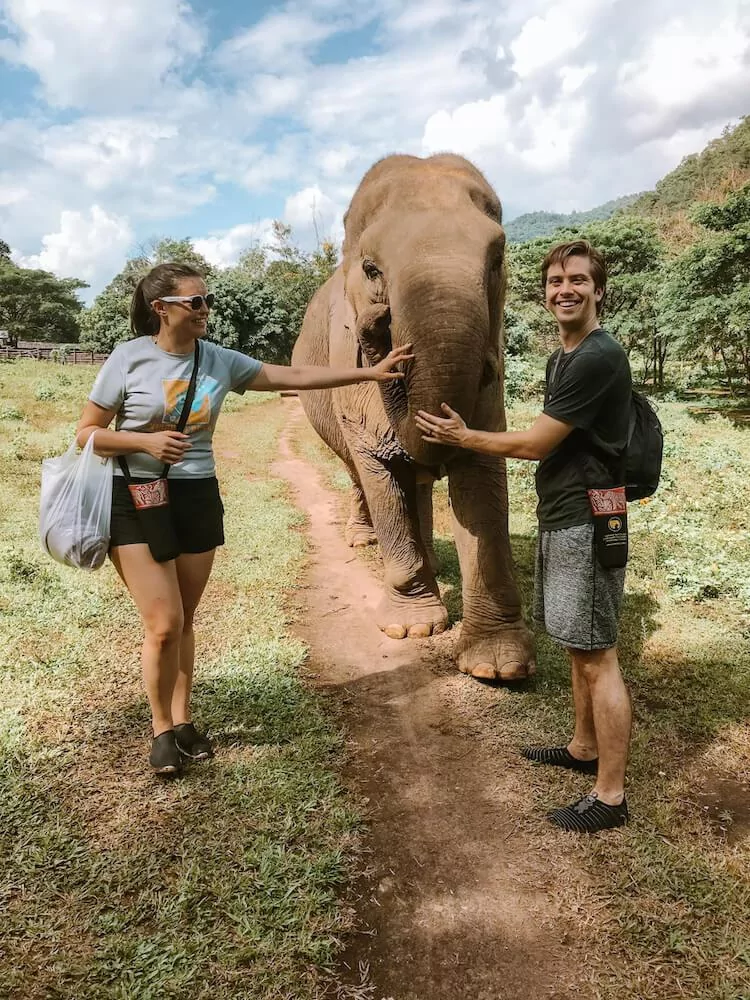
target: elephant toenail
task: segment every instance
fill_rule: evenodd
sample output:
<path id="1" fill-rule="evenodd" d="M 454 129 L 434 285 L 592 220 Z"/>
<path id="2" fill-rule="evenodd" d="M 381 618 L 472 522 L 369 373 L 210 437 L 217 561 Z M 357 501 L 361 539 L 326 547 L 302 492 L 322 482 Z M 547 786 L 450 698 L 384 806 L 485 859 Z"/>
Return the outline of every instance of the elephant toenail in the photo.
<path id="1" fill-rule="evenodd" d="M 403 625 L 387 625 L 383 630 L 386 635 L 393 639 L 404 639 L 407 635 L 407 628 Z"/>
<path id="2" fill-rule="evenodd" d="M 494 664 L 486 663 L 479 663 L 470 668 L 471 677 L 472 676 L 479 679 L 494 679 L 496 676 L 496 670 Z"/>
<path id="3" fill-rule="evenodd" d="M 430 636 L 432 629 L 430 624 L 421 624 L 413 625 L 408 628 L 408 637 L 423 638 Z"/>

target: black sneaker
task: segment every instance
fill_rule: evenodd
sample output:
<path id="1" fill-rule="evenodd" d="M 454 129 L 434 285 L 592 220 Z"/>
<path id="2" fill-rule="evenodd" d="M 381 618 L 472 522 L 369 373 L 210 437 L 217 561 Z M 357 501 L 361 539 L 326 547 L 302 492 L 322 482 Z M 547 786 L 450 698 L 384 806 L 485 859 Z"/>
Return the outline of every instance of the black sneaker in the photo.
<path id="1" fill-rule="evenodd" d="M 182 770 L 182 760 L 176 743 L 174 730 L 168 730 L 153 738 L 150 755 L 150 764 L 155 774 L 163 776 L 178 776 Z"/>
<path id="2" fill-rule="evenodd" d="M 520 752 L 523 757 L 535 763 L 564 768 L 587 774 L 596 775 L 598 770 L 598 757 L 591 760 L 584 760 L 576 758 L 570 753 L 566 746 L 560 747 L 523 747 Z"/>
<path id="3" fill-rule="evenodd" d="M 174 729 L 177 748 L 182 755 L 193 761 L 201 761 L 214 757 L 214 752 L 212 746 L 207 737 L 200 733 L 192 723 L 177 724 Z"/>
<path id="4" fill-rule="evenodd" d="M 620 805 L 609 805 L 599 800 L 596 793 L 590 793 L 571 805 L 563 808 L 553 810 L 547 814 L 548 818 L 553 824 L 566 831 L 592 833 L 625 825 L 629 818 L 627 804 L 625 798 Z"/>

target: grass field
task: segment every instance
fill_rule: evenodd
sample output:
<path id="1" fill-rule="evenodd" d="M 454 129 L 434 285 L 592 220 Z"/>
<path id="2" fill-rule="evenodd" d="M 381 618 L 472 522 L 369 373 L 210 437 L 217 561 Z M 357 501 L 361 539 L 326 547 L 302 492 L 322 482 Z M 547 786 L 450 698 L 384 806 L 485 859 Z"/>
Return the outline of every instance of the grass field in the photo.
<path id="1" fill-rule="evenodd" d="M 294 592 L 305 557 L 302 521 L 269 471 L 282 418 L 280 405 L 261 396 L 231 401 L 216 433 L 229 534 L 198 618 L 198 719 L 216 735 L 223 749 L 217 760 L 171 785 L 157 785 L 146 771 L 148 717 L 138 678 L 138 623 L 110 566 L 93 575 L 60 568 L 40 551 L 36 535 L 39 462 L 66 449 L 93 371 L 28 362 L 0 366 L 0 522 L 5 542 L 0 560 L 0 908 L 0 995 L 19 1000 L 155 1000 L 163 998 L 301 1000 L 318 996 L 349 915 L 337 902 L 354 852 L 358 821 L 337 780 L 342 744 L 336 725 L 298 679 L 304 651 L 289 635 Z M 550 862 L 559 843 L 582 872 L 570 883 L 594 946 L 582 974 L 602 1000 L 654 997 L 729 1000 L 750 999 L 750 518 L 745 494 L 750 475 L 750 433 L 719 417 L 695 420 L 682 403 L 664 402 L 659 411 L 668 432 L 664 482 L 654 500 L 630 507 L 633 545 L 622 631 L 622 659 L 634 699 L 636 723 L 628 791 L 634 823 L 612 836 L 551 842 Z M 567 666 L 556 647 L 539 636 L 539 678 L 519 691 L 497 688 L 489 725 L 505 747 L 567 734 L 571 710 Z M 524 600 L 530 602 L 535 521 L 532 468 L 510 463 L 511 531 Z M 454 622 L 460 617 L 460 587 L 443 485 L 435 491 L 441 581 Z M 539 769 L 528 785 L 538 811 L 578 792 L 579 781 Z M 298 445 L 343 490 L 346 479 L 307 430 Z M 523 427 L 536 412 L 534 400 L 510 408 L 509 426 Z"/>
<path id="2" fill-rule="evenodd" d="M 139 681 L 137 618 L 110 565 L 92 575 L 58 566 L 40 551 L 36 530 L 40 461 L 67 448 L 94 370 L 28 362 L 0 365 L 0 513 L 4 542 L 0 563 L 0 956 L 0 996 L 20 1000 L 164 1000 L 168 998 L 278 1000 L 316 997 L 348 916 L 337 900 L 358 824 L 335 776 L 341 736 L 297 677 L 305 651 L 289 635 L 290 593 L 297 583 L 306 552 L 301 520 L 279 482 L 267 477 L 282 417 L 279 401 L 261 396 L 231 399 L 217 435 L 239 458 L 222 462 L 228 537 L 197 618 L 197 720 L 211 730 L 223 750 L 216 760 L 172 784 L 160 784 L 148 774 L 148 716 Z"/>
<path id="3" fill-rule="evenodd" d="M 696 420 L 683 402 L 662 402 L 658 410 L 666 431 L 664 476 L 657 495 L 630 507 L 631 552 L 621 633 L 621 659 L 634 698 L 635 724 L 628 790 L 633 822 L 623 833 L 577 841 L 574 849 L 564 848 L 572 871 L 571 894 L 581 892 L 581 917 L 595 949 L 582 973 L 602 1000 L 681 997 L 693 1000 L 748 1000 L 750 994 L 750 520 L 746 492 L 750 476 L 750 432 L 719 416 Z M 542 634 L 538 636 L 538 677 L 522 691 L 497 690 L 489 726 L 498 744 L 511 752 L 526 743 L 567 740 L 572 716 L 569 673 L 564 654 Z M 532 595 L 535 531 L 533 465 L 509 462 L 510 524 L 519 581 L 528 613 Z M 441 564 L 441 586 L 453 621 L 461 618 L 460 579 L 451 535 L 445 483 L 436 486 L 436 548 Z M 535 768 L 528 786 L 540 813 L 580 794 L 581 779 Z M 325 470 L 332 486 L 347 488 L 341 470 L 309 431 L 301 448 Z M 533 420 L 540 402 L 531 400 L 509 407 L 509 428 L 523 428 Z M 369 550 L 364 557 L 377 566 L 377 550 Z"/>

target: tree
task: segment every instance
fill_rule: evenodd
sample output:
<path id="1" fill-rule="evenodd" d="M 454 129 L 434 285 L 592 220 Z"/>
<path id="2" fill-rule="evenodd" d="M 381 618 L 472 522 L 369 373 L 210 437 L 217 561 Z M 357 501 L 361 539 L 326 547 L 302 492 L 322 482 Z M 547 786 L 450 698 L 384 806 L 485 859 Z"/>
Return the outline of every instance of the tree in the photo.
<path id="1" fill-rule="evenodd" d="M 604 254 L 607 265 L 607 292 L 601 318 L 608 331 L 621 340 L 630 355 L 642 357 L 644 381 L 651 377 L 658 386 L 663 384 L 665 362 L 669 343 L 668 336 L 658 328 L 656 302 L 665 251 L 653 222 L 636 216 L 618 214 L 606 220 L 593 222 L 578 229 L 561 229 L 551 235 L 509 248 L 508 308 L 526 322 L 538 344 L 543 350 L 550 350 L 556 342 L 556 332 L 553 319 L 543 306 L 543 290 L 541 286 L 541 266 L 544 256 L 555 244 L 575 239 L 586 239 Z"/>
<path id="2" fill-rule="evenodd" d="M 79 317 L 83 306 L 76 294 L 78 290 L 88 287 L 86 283 L 77 279 L 60 279 L 47 271 L 18 267 L 3 255 L 0 258 L 0 328 L 8 330 L 11 346 L 17 346 L 19 339 L 36 340 L 60 343 L 76 343 L 80 337 Z"/>
<path id="3" fill-rule="evenodd" d="M 728 386 L 733 393 L 750 391 L 750 289 L 747 282 L 750 271 L 750 184 L 746 184 L 719 205 L 702 205 L 694 211 L 693 218 L 703 229 L 703 236 L 672 263 L 661 291 L 660 308 L 662 320 L 678 340 L 680 352 L 685 356 L 702 358 L 710 369 L 718 361 Z"/>
<path id="4" fill-rule="evenodd" d="M 585 228 L 584 236 L 604 254 L 607 265 L 607 292 L 601 319 L 608 330 L 622 342 L 631 358 L 640 357 L 643 367 L 641 378 L 643 382 L 652 381 L 655 386 L 662 388 L 664 384 L 664 369 L 670 345 L 670 334 L 661 328 L 658 321 L 657 297 L 663 274 L 665 250 L 653 221 L 630 215 L 622 214 L 603 222 L 595 222 Z"/>
<path id="5" fill-rule="evenodd" d="M 218 273 L 211 284 L 216 296 L 216 302 L 209 322 L 209 338 L 215 342 L 272 363 L 289 361 L 290 353 L 287 349 L 286 316 L 271 286 L 261 278 L 256 277 L 250 278 L 239 269 L 228 269 Z"/>
<path id="6" fill-rule="evenodd" d="M 227 347 L 252 354 L 270 362 L 288 363 L 309 300 L 317 289 L 336 269 L 337 253 L 332 244 L 324 244 L 312 253 L 305 253 L 293 244 L 291 228 L 276 222 L 274 244 L 269 247 L 254 247 L 244 252 L 235 268 L 213 269 L 188 240 L 162 240 L 127 262 L 124 268 L 95 300 L 83 319 L 83 341 L 89 348 L 107 351 L 130 337 L 129 322 L 130 303 L 137 281 L 156 263 L 175 261 L 190 263 L 205 274 L 216 299 L 208 327 L 208 338 Z"/>
<path id="7" fill-rule="evenodd" d="M 268 247 L 255 247 L 243 253 L 236 267 L 220 272 L 211 283 L 217 297 L 209 328 L 209 335 L 218 342 L 254 355 L 273 363 L 288 363 L 309 302 L 316 290 L 330 277 L 337 265 L 337 253 L 334 245 L 325 243 L 311 253 L 305 253 L 293 244 L 291 228 L 277 221 L 274 225 L 274 243 Z"/>
<path id="8" fill-rule="evenodd" d="M 169 238 L 163 238 L 154 243 L 150 254 L 146 254 L 146 259 L 150 261 L 151 266 L 163 263 L 177 262 L 192 265 L 207 278 L 211 278 L 215 272 L 213 266 L 199 253 L 195 249 L 190 239 L 186 238 L 176 240 Z"/>
<path id="9" fill-rule="evenodd" d="M 11 253 L 9 245 L 4 241 L 0 238 L 0 262 L 9 262 L 11 259 Z"/>

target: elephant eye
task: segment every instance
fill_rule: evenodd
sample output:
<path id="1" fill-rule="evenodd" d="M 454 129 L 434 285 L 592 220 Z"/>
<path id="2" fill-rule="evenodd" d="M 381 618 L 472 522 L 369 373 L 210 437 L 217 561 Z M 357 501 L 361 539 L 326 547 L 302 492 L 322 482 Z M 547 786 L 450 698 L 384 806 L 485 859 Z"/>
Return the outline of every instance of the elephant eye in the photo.
<path id="1" fill-rule="evenodd" d="M 381 273 L 374 263 L 367 258 L 362 261 L 362 268 L 366 276 L 370 280 L 375 280 L 381 276 Z"/>

